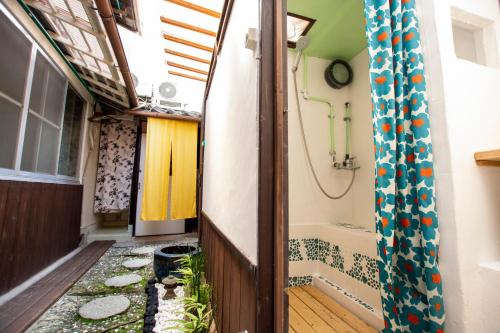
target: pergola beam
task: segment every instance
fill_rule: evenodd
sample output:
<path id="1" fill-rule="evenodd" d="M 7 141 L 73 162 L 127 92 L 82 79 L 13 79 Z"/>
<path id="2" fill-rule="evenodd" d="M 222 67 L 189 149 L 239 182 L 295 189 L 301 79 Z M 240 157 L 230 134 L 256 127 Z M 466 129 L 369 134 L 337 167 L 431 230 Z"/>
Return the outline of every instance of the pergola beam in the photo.
<path id="1" fill-rule="evenodd" d="M 200 6 L 184 0 L 165 0 L 168 2 L 199 12 L 216 18 L 220 19 L 221 15 L 219 12 L 210 9 L 202 6 Z"/>
<path id="2" fill-rule="evenodd" d="M 169 66 L 174 67 L 185 70 L 200 74 L 204 75 L 208 75 L 208 72 L 203 70 L 188 66 L 177 63 L 176 62 L 166 61 L 166 64 Z"/>
<path id="3" fill-rule="evenodd" d="M 191 60 L 210 65 L 210 60 L 194 56 L 184 53 L 176 51 L 171 49 L 166 48 L 164 49 L 165 53 L 176 56 Z"/>
<path id="4" fill-rule="evenodd" d="M 160 18 L 161 22 L 167 24 L 178 27 L 182 28 L 196 32 L 207 35 L 212 37 L 216 37 L 216 32 L 196 26 L 186 23 L 175 20 L 162 16 Z"/>
<path id="5" fill-rule="evenodd" d="M 194 80 L 205 82 L 208 81 L 204 78 L 198 77 L 193 75 L 185 74 L 180 72 L 174 71 L 170 71 L 169 69 L 168 73 L 171 75 L 173 75 L 177 76 Z"/>
<path id="6" fill-rule="evenodd" d="M 202 50 L 212 53 L 213 52 L 213 48 L 208 46 L 191 41 L 181 38 L 169 34 L 163 33 L 163 38 L 169 41 L 182 44 L 188 46 Z"/>

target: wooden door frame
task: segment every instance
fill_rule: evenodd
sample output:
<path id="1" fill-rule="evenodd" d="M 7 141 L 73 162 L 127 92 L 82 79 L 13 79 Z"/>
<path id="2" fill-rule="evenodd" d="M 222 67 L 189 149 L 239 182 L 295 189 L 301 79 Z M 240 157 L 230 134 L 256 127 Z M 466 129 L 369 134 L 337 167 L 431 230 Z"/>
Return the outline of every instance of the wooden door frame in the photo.
<path id="1" fill-rule="evenodd" d="M 261 63 L 259 77 L 259 157 L 258 224 L 258 301 L 259 307 L 258 316 L 259 320 L 258 332 L 274 332 L 279 333 L 288 332 L 288 297 L 285 290 L 288 285 L 288 161 L 287 110 L 287 52 L 285 36 L 286 28 L 286 0 L 261 0 Z"/>

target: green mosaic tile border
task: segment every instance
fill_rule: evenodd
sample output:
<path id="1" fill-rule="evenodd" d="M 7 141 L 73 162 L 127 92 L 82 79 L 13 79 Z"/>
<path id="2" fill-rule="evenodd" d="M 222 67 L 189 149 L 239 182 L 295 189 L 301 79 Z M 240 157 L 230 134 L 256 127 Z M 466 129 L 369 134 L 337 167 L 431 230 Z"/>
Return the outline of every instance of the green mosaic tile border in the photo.
<path id="1" fill-rule="evenodd" d="M 289 240 L 289 261 L 303 261 L 303 257 L 300 251 L 300 241 L 296 239 L 293 239 Z"/>
<path id="2" fill-rule="evenodd" d="M 379 289 L 380 285 L 378 275 L 378 268 L 376 259 L 359 253 L 353 253 L 353 264 L 351 268 L 346 271 L 345 264 L 345 257 L 340 246 L 336 244 L 325 241 L 318 238 L 305 238 L 301 239 L 289 239 L 289 262 L 312 261 L 318 260 L 328 265 L 334 269 L 351 277 L 375 289 Z"/>
<path id="3" fill-rule="evenodd" d="M 309 276 L 303 276 L 289 277 L 288 282 L 288 286 L 291 287 L 306 285 L 310 285 L 312 282 L 312 278 L 314 277 L 307 275 Z"/>

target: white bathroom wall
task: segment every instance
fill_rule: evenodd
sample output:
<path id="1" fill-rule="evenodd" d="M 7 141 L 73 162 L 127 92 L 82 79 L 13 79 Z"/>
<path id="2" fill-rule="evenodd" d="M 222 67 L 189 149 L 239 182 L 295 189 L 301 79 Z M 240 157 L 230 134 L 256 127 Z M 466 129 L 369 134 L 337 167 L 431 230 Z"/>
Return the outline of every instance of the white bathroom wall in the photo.
<path id="1" fill-rule="evenodd" d="M 500 308 L 500 168 L 477 166 L 474 161 L 473 152 L 500 148 L 500 71 L 497 66 L 500 31 L 500 14 L 498 0 L 469 1 L 465 0 L 437 0 L 431 1 L 417 0 L 417 6 L 421 23 L 423 48 L 429 85 L 429 106 L 434 148 L 437 201 L 441 235 L 440 262 L 443 279 L 445 308 L 447 315 L 447 332 L 500 332 L 500 323 L 497 318 Z M 452 13 L 461 12 L 466 21 L 472 22 L 479 21 L 488 23 L 485 29 L 485 36 L 497 35 L 492 39 L 486 41 L 485 50 L 488 67 L 456 58 L 452 28 Z"/>
<path id="2" fill-rule="evenodd" d="M 338 90 L 329 87 L 324 79 L 324 72 L 331 60 L 309 57 L 309 95 L 320 97 L 333 101 L 335 109 L 335 136 L 337 155 L 337 161 L 342 161 L 345 154 L 345 123 L 343 119 L 345 110 L 344 103 L 349 101 L 352 106 L 352 152 L 362 167 L 356 173 L 356 178 L 352 189 L 343 199 L 331 200 L 324 196 L 316 184 L 307 162 L 306 155 L 301 137 L 293 84 L 293 78 L 290 70 L 295 58 L 295 52 L 288 51 L 289 73 L 288 77 L 289 173 L 289 224 L 329 224 L 348 223 L 370 230 L 374 229 L 373 215 L 374 189 L 373 167 L 374 163 L 371 114 L 371 105 L 367 51 L 364 50 L 351 61 L 354 73 L 354 81 L 349 87 Z M 307 141 L 313 163 L 322 185 L 331 195 L 337 195 L 345 190 L 350 181 L 351 171 L 337 170 L 332 167 L 329 142 L 329 110 L 327 105 L 312 101 L 306 101 L 299 95 Z M 297 73 L 299 93 L 303 88 L 302 62 Z"/>
<path id="3" fill-rule="evenodd" d="M 288 109 L 289 189 L 289 224 L 309 224 L 352 223 L 352 191 L 343 198 L 338 200 L 331 200 L 324 196 L 316 185 L 311 171 L 308 165 L 300 131 L 297 106 L 294 94 L 294 89 L 291 68 L 295 58 L 295 53 L 288 51 Z M 329 108 L 326 104 L 310 101 L 305 101 L 300 93 L 303 88 L 302 61 L 297 74 L 299 94 L 307 142 L 313 163 L 322 185 L 330 194 L 337 195 L 343 191 L 348 185 L 351 175 L 350 171 L 339 171 L 334 169 L 329 151 Z M 333 101 L 335 108 L 335 138 L 337 146 L 337 158 L 342 159 L 345 152 L 345 135 L 343 118 L 344 110 L 344 104 L 348 99 L 348 89 L 336 90 L 328 86 L 324 79 L 324 71 L 331 61 L 317 58 L 309 57 L 309 95 L 325 98 Z"/>
<path id="4" fill-rule="evenodd" d="M 361 167 L 356 173 L 356 180 L 352 188 L 353 194 L 353 223 L 357 226 L 362 227 L 368 230 L 375 231 L 375 206 L 374 202 L 375 198 L 375 180 L 374 171 L 375 161 L 373 136 L 371 90 L 369 74 L 369 57 L 367 49 L 362 51 L 350 61 L 351 66 L 355 75 L 352 84 L 348 87 L 349 91 L 349 97 L 352 107 L 352 147 L 353 155 L 357 157 L 357 161 Z"/>
<path id="5" fill-rule="evenodd" d="M 204 166 L 203 175 L 203 204 L 202 209 L 232 243 L 253 263 L 257 264 L 257 229 L 258 129 L 257 125 L 258 97 L 257 85 L 258 61 L 252 51 L 245 48 L 245 35 L 249 28 L 259 28 L 259 10 L 258 3 L 245 0 L 236 0 L 233 7 L 222 50 L 219 56 L 206 105 Z"/>

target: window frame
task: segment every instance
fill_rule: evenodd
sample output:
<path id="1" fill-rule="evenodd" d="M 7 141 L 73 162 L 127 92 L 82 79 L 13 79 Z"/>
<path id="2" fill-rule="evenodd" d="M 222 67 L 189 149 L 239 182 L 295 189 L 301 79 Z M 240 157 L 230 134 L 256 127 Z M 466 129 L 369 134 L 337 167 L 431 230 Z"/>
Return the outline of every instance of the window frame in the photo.
<path id="1" fill-rule="evenodd" d="M 23 96 L 20 108 L 20 119 L 17 131 L 16 146 L 16 153 L 13 168 L 0 168 L 0 180 L 6 180 L 36 182 L 54 183 L 63 184 L 82 184 L 83 159 L 86 148 L 86 144 L 85 139 L 87 135 L 88 127 L 87 120 L 91 107 L 91 103 L 79 93 L 77 89 L 72 86 L 68 78 L 64 73 L 48 55 L 37 42 L 12 15 L 6 8 L 0 5 L 0 10 L 8 19 L 13 26 L 31 43 L 30 60 L 26 70 L 28 71 L 24 87 Z M 53 69 L 65 79 L 65 94 L 62 105 L 63 109 L 59 131 L 57 154 L 55 165 L 55 174 L 48 174 L 21 170 L 21 165 L 28 115 L 30 112 L 30 102 L 36 59 L 38 55 L 44 57 Z M 80 130 L 80 139 L 78 147 L 78 159 L 76 165 L 76 176 L 72 177 L 58 174 L 59 160 L 64 124 L 64 119 L 67 94 L 69 89 L 73 89 L 74 93 L 82 99 L 83 103 L 82 120 Z M 13 103 L 14 99 L 0 91 L 2 97 Z M 19 104 L 16 100 L 15 106 Z"/>

